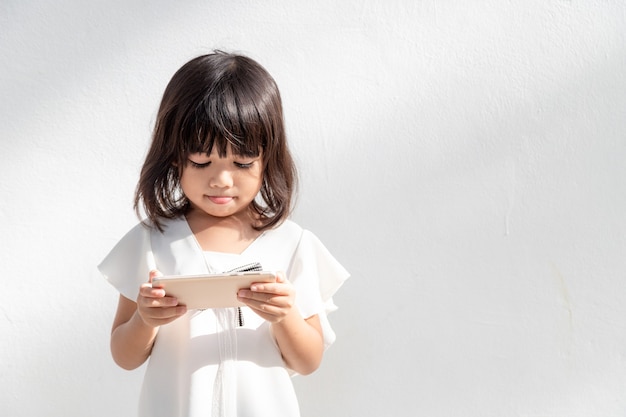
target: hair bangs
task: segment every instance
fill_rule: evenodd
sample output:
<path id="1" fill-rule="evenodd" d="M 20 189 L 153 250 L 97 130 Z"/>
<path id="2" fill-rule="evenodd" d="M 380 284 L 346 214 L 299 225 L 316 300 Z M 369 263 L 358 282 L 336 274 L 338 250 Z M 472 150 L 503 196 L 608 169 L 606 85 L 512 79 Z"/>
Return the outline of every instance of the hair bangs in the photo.
<path id="1" fill-rule="evenodd" d="M 210 91 L 198 104 L 193 112 L 189 112 L 187 119 L 180 133 L 182 141 L 186 143 L 186 153 L 203 153 L 210 154 L 215 147 L 220 157 L 225 157 L 229 150 L 234 154 L 249 157 L 257 157 L 266 146 L 268 135 L 255 100 L 242 85 L 233 86 L 231 82 L 225 82 L 220 88 Z"/>

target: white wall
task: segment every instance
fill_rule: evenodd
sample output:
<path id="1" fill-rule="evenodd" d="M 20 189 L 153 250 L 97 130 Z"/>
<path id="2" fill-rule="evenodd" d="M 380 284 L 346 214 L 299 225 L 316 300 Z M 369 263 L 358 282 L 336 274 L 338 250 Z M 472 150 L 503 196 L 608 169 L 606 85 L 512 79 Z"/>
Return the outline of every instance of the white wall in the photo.
<path id="1" fill-rule="evenodd" d="M 555 417 L 626 416 L 626 76 L 626 5 L 619 0 L 429 1 L 424 0 L 218 1 L 8 1 L 0 3 L 0 233 L 3 239 L 0 254 L 0 416 L 127 416 L 133 413 L 143 370 L 128 373 L 115 367 L 108 353 L 108 335 L 117 295 L 96 273 L 95 265 L 136 220 L 131 208 L 133 192 L 161 93 L 173 72 L 189 58 L 216 48 L 241 51 L 259 60 L 275 76 L 283 93 L 290 138 L 301 167 L 302 191 L 295 219 L 318 235 L 354 275 L 335 299 L 341 308 L 332 318 L 339 337 L 317 374 L 296 379 L 304 416 Z"/>

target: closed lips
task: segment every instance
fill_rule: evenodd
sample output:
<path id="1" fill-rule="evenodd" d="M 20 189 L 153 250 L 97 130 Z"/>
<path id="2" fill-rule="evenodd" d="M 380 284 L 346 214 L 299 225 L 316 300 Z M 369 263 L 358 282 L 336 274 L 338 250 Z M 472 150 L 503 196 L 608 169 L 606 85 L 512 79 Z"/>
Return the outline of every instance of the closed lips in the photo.
<path id="1" fill-rule="evenodd" d="M 209 199 L 213 202 L 217 204 L 225 204 L 229 202 L 233 199 L 233 197 L 223 196 L 209 196 Z"/>

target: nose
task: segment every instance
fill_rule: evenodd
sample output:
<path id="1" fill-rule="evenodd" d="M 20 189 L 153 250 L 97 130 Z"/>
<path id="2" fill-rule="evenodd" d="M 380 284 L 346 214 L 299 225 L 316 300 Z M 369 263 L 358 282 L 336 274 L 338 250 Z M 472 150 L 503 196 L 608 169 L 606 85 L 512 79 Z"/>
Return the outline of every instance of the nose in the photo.
<path id="1" fill-rule="evenodd" d="M 222 169 L 214 172 L 211 176 L 209 180 L 209 185 L 214 188 L 225 188 L 232 187 L 233 183 L 233 176 L 231 171 L 226 169 Z"/>

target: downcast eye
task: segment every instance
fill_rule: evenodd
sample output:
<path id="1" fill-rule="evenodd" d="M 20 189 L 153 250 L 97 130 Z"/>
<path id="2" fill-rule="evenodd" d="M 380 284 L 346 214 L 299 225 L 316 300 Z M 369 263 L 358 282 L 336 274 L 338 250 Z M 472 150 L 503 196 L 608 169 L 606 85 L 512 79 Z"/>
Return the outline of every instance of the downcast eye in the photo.
<path id="1" fill-rule="evenodd" d="M 239 168 L 246 169 L 251 168 L 254 163 L 254 160 L 253 162 L 245 163 L 238 162 L 234 162 L 235 166 L 236 166 Z"/>
<path id="2" fill-rule="evenodd" d="M 188 159 L 189 163 L 195 168 L 204 168 L 210 165 L 211 163 L 211 161 L 209 161 L 205 163 L 198 163 L 190 159 Z"/>

